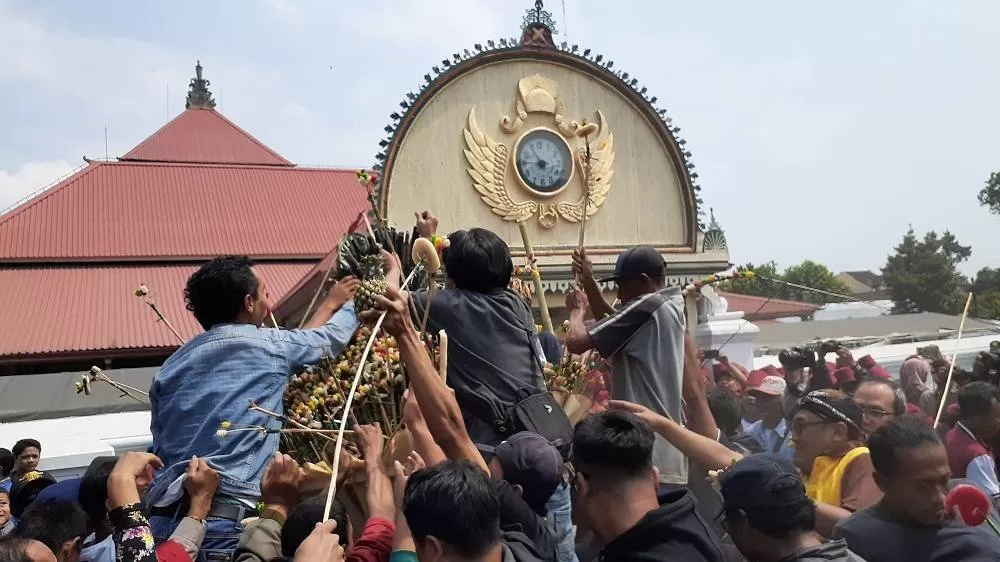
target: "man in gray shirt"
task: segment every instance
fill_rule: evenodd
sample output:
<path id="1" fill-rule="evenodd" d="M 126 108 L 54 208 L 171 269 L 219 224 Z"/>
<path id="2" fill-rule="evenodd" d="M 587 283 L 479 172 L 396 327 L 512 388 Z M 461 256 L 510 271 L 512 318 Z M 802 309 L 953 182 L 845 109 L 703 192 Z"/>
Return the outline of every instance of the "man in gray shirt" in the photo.
<path id="1" fill-rule="evenodd" d="M 642 404 L 656 413 L 682 423 L 683 417 L 681 393 L 685 328 L 683 301 L 679 287 L 665 288 L 665 263 L 660 253 L 650 246 L 636 246 L 624 251 L 617 259 L 614 275 L 599 282 L 615 280 L 622 307 L 616 311 L 604 301 L 585 251 L 577 250 L 573 258 L 574 272 L 580 277 L 581 287 L 573 289 L 567 296 L 567 307 L 571 310 L 566 345 L 569 352 L 580 354 L 594 348 L 611 364 L 612 380 L 611 397 Z M 682 453 L 657 434 L 654 444 L 653 461 L 658 470 L 661 485 L 686 485 L 688 480 L 687 460 Z M 589 306 L 597 321 L 587 325 L 584 319 Z"/>

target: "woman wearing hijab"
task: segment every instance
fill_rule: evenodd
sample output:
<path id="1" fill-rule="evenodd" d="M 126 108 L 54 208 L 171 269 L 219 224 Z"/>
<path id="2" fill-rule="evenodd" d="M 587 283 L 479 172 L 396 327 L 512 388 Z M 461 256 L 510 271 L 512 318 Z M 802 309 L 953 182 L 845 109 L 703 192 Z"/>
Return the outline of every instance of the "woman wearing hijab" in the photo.
<path id="1" fill-rule="evenodd" d="M 928 388 L 928 384 L 933 384 L 931 365 L 924 358 L 913 356 L 904 361 L 900 369 L 900 385 L 907 400 L 907 414 L 916 414 L 925 417 L 932 415 L 925 408 L 928 402 L 924 394 L 931 394 Z"/>

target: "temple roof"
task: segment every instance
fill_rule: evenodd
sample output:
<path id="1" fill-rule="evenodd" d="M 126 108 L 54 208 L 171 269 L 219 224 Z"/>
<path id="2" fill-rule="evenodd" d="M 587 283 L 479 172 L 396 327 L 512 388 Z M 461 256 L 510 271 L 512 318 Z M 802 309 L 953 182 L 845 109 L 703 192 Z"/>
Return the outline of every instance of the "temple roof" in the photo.
<path id="1" fill-rule="evenodd" d="M 239 164 L 269 166 L 294 166 L 285 159 L 213 109 L 189 108 L 118 159 L 124 161 L 176 163 Z"/>
<path id="2" fill-rule="evenodd" d="M 335 246 L 359 213 L 369 208 L 364 189 L 357 182 L 355 171 L 289 167 L 120 162 L 95 162 L 0 219 L 0 263 L 62 261 L 153 261 L 202 260 L 225 254 L 246 254 L 257 259 L 321 259 Z"/>

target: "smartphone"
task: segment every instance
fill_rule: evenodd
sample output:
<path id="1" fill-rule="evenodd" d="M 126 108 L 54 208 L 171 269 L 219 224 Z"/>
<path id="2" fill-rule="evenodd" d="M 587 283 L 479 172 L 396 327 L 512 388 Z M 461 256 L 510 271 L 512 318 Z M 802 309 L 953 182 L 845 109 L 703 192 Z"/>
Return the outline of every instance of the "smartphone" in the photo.
<path id="1" fill-rule="evenodd" d="M 719 350 L 706 350 L 704 351 L 703 352 L 703 358 L 706 359 L 717 359 L 719 356 Z"/>

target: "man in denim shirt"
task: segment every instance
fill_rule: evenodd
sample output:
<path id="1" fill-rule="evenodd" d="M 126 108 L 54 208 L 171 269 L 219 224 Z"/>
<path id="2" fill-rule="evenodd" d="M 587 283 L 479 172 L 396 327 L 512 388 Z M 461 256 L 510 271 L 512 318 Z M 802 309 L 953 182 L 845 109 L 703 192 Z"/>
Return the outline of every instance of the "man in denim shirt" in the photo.
<path id="1" fill-rule="evenodd" d="M 264 469 L 278 447 L 279 435 L 254 432 L 232 432 L 222 437 L 216 434 L 225 420 L 236 427 L 253 426 L 280 427 L 281 423 L 266 414 L 248 410 L 250 399 L 268 410 L 281 413 L 283 396 L 290 375 L 303 366 L 316 363 L 325 355 L 337 356 L 351 339 L 358 325 L 352 299 L 359 282 L 347 278 L 332 289 L 302 331 L 260 328 L 271 307 L 266 282 L 256 273 L 251 260 L 243 255 L 214 258 L 191 276 L 185 289 L 185 303 L 205 330 L 187 342 L 166 361 L 154 379 L 150 391 L 152 418 L 153 451 L 163 462 L 165 468 L 156 475 L 144 498 L 151 511 L 151 526 L 157 541 L 167 539 L 187 512 L 183 486 L 185 470 L 193 454 L 204 459 L 222 476 L 207 522 L 207 534 L 198 558 L 202 560 L 228 559 L 241 533 L 240 519 L 254 515 Z"/>

